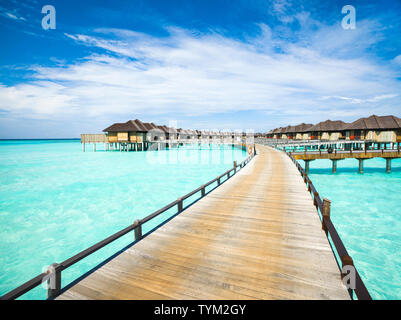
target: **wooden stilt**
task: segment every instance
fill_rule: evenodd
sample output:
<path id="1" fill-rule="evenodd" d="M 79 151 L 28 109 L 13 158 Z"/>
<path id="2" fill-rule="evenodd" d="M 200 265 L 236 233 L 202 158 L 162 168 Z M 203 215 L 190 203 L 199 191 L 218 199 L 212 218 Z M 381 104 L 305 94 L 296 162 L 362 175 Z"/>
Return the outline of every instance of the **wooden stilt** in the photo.
<path id="1" fill-rule="evenodd" d="M 310 161 L 312 160 L 305 160 L 305 173 L 308 174 L 309 174 Z"/>
<path id="2" fill-rule="evenodd" d="M 332 173 L 336 173 L 337 169 L 337 159 L 332 159 Z"/>
<path id="3" fill-rule="evenodd" d="M 393 159 L 389 158 L 386 158 L 386 173 L 391 173 L 391 160 Z"/>
<path id="4" fill-rule="evenodd" d="M 363 163 L 364 159 L 360 159 L 360 157 L 358 160 L 359 164 L 359 169 L 358 171 L 361 175 L 363 172 Z"/>

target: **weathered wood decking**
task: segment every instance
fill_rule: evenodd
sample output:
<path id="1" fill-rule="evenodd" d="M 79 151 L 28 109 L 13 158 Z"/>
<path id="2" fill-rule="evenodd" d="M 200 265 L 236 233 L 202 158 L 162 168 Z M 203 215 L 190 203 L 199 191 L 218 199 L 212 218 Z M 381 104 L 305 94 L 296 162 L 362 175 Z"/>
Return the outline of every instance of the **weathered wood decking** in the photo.
<path id="1" fill-rule="evenodd" d="M 321 225 L 310 195 L 297 170 L 289 158 L 284 154 L 264 146 L 258 146 L 258 156 L 234 177 L 141 241 L 131 247 L 59 296 L 58 299 L 349 299 L 348 293 L 341 283 L 339 271 Z"/>

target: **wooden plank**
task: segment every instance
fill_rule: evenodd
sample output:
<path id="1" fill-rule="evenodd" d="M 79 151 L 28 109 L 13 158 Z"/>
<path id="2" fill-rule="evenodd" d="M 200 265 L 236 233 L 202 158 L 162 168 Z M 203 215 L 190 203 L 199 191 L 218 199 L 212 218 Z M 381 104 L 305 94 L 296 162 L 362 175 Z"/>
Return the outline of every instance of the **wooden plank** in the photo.
<path id="1" fill-rule="evenodd" d="M 228 181 L 141 241 L 128 249 L 63 293 L 57 299 L 349 299 L 348 293 L 342 285 L 339 271 L 323 230 L 311 197 L 297 169 L 285 154 L 264 146 L 258 146 L 258 155 L 243 169 Z"/>

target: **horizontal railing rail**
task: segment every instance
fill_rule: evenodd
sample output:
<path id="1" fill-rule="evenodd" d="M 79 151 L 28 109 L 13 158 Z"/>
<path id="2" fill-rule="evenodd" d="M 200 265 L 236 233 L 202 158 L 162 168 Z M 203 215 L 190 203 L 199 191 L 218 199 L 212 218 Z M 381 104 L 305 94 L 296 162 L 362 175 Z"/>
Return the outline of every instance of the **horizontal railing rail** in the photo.
<path id="1" fill-rule="evenodd" d="M 336 258 L 342 277 L 346 275 L 343 271 L 344 266 L 352 266 L 355 271 L 355 289 L 349 289 L 350 297 L 353 298 L 353 291 L 359 300 L 370 300 L 372 299 L 352 260 L 333 223 L 330 217 L 330 202 L 327 198 L 322 200 L 314 185 L 298 161 L 289 153 L 287 154 L 296 166 L 299 171 L 313 198 L 314 204 L 318 212 L 320 212 L 319 218 L 321 219 L 322 224 L 322 228 L 325 232 L 330 244 L 329 235 L 334 246 L 334 248 L 330 245 L 334 254 L 337 253 L 341 261 L 341 267 Z"/>
<path id="2" fill-rule="evenodd" d="M 370 150 L 333 150 L 330 152 L 327 150 L 310 150 L 306 151 L 302 150 L 296 151 L 287 151 L 292 155 L 322 155 L 326 154 L 337 155 L 335 154 L 344 155 L 349 154 L 353 155 L 364 154 L 381 154 L 381 155 L 389 153 L 401 153 L 401 148 L 397 148 L 399 149 L 392 149 Z"/>
<path id="3" fill-rule="evenodd" d="M 47 292 L 47 297 L 51 299 L 59 295 L 62 289 L 61 286 L 61 272 L 102 248 L 132 231 L 135 231 L 135 241 L 138 241 L 143 238 L 142 231 L 142 225 L 177 205 L 178 213 L 183 212 L 183 201 L 189 198 L 199 192 L 201 192 L 201 198 L 206 195 L 206 188 L 216 182 L 218 186 L 222 183 L 221 179 L 226 177 L 226 181 L 233 176 L 236 172 L 244 167 L 256 154 L 256 148 L 253 146 L 253 152 L 239 164 L 235 160 L 233 167 L 214 179 L 172 202 L 142 219 L 137 220 L 131 225 L 117 232 L 112 235 L 88 248 L 60 263 L 53 263 L 49 268 L 47 272 L 38 275 L 20 286 L 0 297 L 1 300 L 12 300 L 21 296 L 46 281 L 51 285 Z M 162 222 L 153 229 L 160 227 L 164 222 Z"/>
<path id="4" fill-rule="evenodd" d="M 265 139 L 255 138 L 255 141 L 258 143 L 279 149 L 286 152 L 291 151 L 297 150 L 297 152 L 304 152 L 306 148 L 315 148 L 306 151 L 315 151 L 331 149 L 340 151 L 341 150 L 349 151 L 351 148 L 353 151 L 362 150 L 373 150 L 377 151 L 386 150 L 396 150 L 399 152 L 401 145 L 400 141 L 385 141 L 363 140 L 312 140 L 304 141 L 300 140 L 282 141 L 275 141 L 271 139 Z"/>

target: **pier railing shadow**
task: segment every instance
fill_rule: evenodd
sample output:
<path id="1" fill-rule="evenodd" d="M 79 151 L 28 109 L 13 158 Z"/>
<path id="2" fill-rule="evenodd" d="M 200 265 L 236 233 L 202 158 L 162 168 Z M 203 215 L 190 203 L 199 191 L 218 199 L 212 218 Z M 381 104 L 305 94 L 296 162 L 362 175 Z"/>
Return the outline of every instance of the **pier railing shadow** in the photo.
<path id="1" fill-rule="evenodd" d="M 134 223 L 75 255 L 60 263 L 53 263 L 46 272 L 42 273 L 0 297 L 0 300 L 13 300 L 18 298 L 45 282 L 48 284 L 47 295 L 47 299 L 53 299 L 62 293 L 61 278 L 62 271 L 74 265 L 83 259 L 125 235 L 130 232 L 134 231 L 135 237 L 135 243 L 144 238 L 145 236 L 165 223 L 164 221 L 160 223 L 150 231 L 142 235 L 142 226 L 146 223 L 159 216 L 172 208 L 177 207 L 177 212 L 174 216 L 186 209 L 189 205 L 184 206 L 182 202 L 200 192 L 200 197 L 192 201 L 191 204 L 201 199 L 208 193 L 206 188 L 217 182 L 217 187 L 232 177 L 250 162 L 256 154 L 256 149 L 254 145 L 252 151 L 248 157 L 239 164 L 235 160 L 232 168 L 217 177 L 185 195 L 172 202 L 142 219 L 138 219 Z"/>
<path id="2" fill-rule="evenodd" d="M 372 300 L 372 299 L 363 281 L 354 265 L 352 258 L 349 255 L 333 223 L 330 218 L 330 202 L 327 198 L 322 200 L 314 185 L 300 164 L 290 153 L 286 153 L 293 162 L 299 171 L 304 181 L 308 188 L 308 190 L 311 194 L 320 219 L 322 223 L 322 228 L 325 232 L 332 250 L 336 259 L 336 261 L 341 273 L 341 279 L 348 274 L 343 273 L 346 266 L 350 266 L 354 268 L 355 274 L 355 287 L 347 289 L 352 299 L 354 292 L 359 300 Z M 340 258 L 341 266 L 337 259 L 337 255 Z"/>

